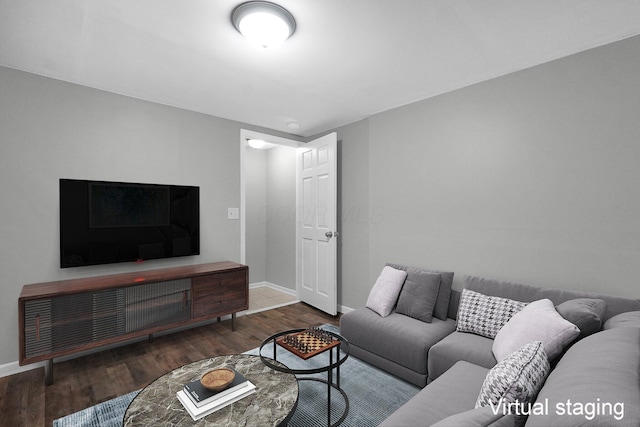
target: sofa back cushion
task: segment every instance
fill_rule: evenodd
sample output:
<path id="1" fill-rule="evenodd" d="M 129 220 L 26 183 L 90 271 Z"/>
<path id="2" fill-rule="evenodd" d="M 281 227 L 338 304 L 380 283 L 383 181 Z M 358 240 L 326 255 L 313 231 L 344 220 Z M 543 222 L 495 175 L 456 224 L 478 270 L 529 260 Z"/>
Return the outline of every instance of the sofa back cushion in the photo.
<path id="1" fill-rule="evenodd" d="M 547 409 L 529 416 L 525 427 L 546 427 L 552 425 L 559 425 L 567 427 L 591 425 L 602 427 L 610 426 L 615 427 L 640 425 L 640 348 L 640 328 L 620 327 L 594 334 L 580 340 L 565 353 L 547 379 L 536 400 Z"/>
<path id="2" fill-rule="evenodd" d="M 607 305 L 605 301 L 601 299 L 587 298 L 577 298 L 561 303 L 555 307 L 558 313 L 565 319 L 576 325 L 579 328 L 581 337 L 587 336 L 599 331 L 602 327 Z"/>
<path id="3" fill-rule="evenodd" d="M 550 299 L 556 306 L 569 300 L 580 298 L 594 298 L 604 300 L 607 304 L 607 309 L 603 320 L 624 312 L 640 310 L 640 299 L 631 299 L 595 293 L 546 288 L 513 282 L 504 281 L 474 276 L 465 276 L 465 288 L 487 295 L 497 296 L 525 302 L 530 302 L 546 298 Z"/>
<path id="4" fill-rule="evenodd" d="M 460 299 L 462 294 L 462 292 L 454 289 L 452 289 L 450 297 L 450 300 L 448 312 L 448 317 L 452 319 L 456 320 L 458 312 Z"/>
<path id="5" fill-rule="evenodd" d="M 620 327 L 633 327 L 640 328 L 640 311 L 634 311 L 632 312 L 627 312 L 614 316 L 610 318 L 604 323 L 603 328 L 604 330 Z"/>

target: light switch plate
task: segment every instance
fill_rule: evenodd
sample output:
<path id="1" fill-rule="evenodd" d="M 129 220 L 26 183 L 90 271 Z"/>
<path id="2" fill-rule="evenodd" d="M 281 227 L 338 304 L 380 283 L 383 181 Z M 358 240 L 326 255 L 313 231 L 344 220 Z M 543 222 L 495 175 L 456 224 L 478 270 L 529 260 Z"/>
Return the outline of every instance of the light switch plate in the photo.
<path id="1" fill-rule="evenodd" d="M 227 219 L 230 220 L 238 220 L 239 218 L 239 208 L 228 208 L 228 215 Z"/>

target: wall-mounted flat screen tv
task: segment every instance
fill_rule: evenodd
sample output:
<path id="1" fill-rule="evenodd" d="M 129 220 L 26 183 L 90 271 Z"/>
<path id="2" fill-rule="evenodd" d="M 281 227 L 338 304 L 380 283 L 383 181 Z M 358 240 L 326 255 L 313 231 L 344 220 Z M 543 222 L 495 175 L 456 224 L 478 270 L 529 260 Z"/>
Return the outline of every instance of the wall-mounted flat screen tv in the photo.
<path id="1" fill-rule="evenodd" d="M 64 179 L 60 179 L 60 264 L 62 268 L 195 255 L 200 254 L 199 227 L 199 187 Z"/>

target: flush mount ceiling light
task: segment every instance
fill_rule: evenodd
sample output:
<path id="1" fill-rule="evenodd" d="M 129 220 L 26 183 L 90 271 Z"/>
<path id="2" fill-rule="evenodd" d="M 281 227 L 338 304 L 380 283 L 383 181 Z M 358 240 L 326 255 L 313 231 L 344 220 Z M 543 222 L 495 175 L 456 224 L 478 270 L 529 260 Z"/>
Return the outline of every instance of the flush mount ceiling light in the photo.
<path id="1" fill-rule="evenodd" d="M 274 3 L 263 1 L 250 1 L 238 5 L 233 11 L 231 17 L 234 27 L 251 42 L 264 48 L 274 47 L 281 44 L 294 33 L 296 26 L 294 17 L 284 8 Z"/>
<path id="2" fill-rule="evenodd" d="M 260 149 L 264 147 L 266 143 L 266 141 L 259 139 L 248 139 L 247 142 L 249 146 L 255 149 Z"/>

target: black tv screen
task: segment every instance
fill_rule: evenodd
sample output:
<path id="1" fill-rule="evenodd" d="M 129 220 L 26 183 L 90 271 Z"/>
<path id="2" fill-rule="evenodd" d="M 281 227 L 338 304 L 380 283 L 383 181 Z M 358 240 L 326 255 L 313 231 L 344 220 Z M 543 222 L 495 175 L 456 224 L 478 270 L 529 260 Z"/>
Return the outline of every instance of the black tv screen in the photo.
<path id="1" fill-rule="evenodd" d="M 60 243 L 61 249 L 60 262 L 62 268 L 195 255 L 200 254 L 199 233 L 199 187 L 64 179 L 60 179 Z"/>

